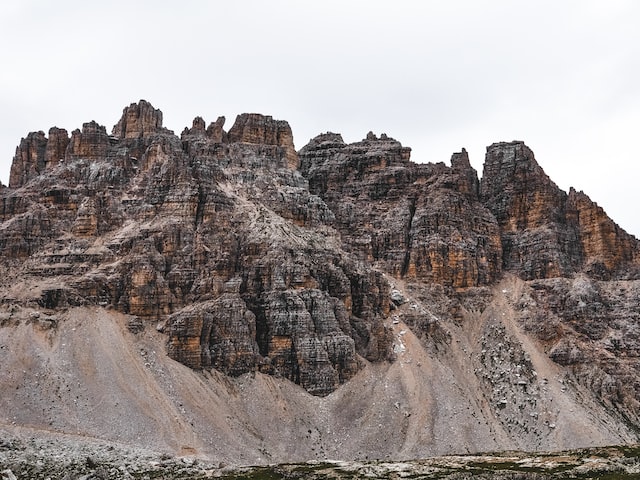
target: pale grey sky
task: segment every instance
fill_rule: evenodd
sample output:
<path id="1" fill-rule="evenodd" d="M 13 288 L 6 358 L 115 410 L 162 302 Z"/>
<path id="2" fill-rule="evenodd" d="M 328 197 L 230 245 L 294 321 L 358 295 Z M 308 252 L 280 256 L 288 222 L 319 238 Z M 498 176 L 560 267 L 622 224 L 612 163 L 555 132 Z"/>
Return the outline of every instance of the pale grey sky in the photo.
<path id="1" fill-rule="evenodd" d="M 369 130 L 390 135 L 413 149 L 412 159 L 417 162 L 448 162 L 452 153 L 466 147 L 480 175 L 486 146 L 496 141 L 525 140 L 548 175 L 565 191 L 571 186 L 586 193 L 626 230 L 640 237 L 640 218 L 635 212 L 640 199 L 640 157 L 637 147 L 640 125 L 640 0 L 518 0 L 312 1 L 292 0 L 70 1 L 3 0 L 0 7 L 0 179 L 6 184 L 16 145 L 29 132 L 59 126 L 70 131 L 93 119 L 111 129 L 127 104 L 144 98 L 164 112 L 164 125 L 178 133 L 199 114 L 208 123 L 225 114 L 227 130 L 240 112 L 260 112 L 291 123 L 297 149 L 318 133 L 329 131 L 342 133 L 346 141 L 361 140 Z"/>

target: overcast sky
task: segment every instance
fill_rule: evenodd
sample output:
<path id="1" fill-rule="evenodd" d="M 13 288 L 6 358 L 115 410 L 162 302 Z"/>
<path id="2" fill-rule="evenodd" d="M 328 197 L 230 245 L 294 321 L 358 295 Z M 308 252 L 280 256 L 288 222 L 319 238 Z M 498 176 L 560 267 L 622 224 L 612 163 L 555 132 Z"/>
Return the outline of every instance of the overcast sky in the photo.
<path id="1" fill-rule="evenodd" d="M 58 126 L 70 131 L 93 119 L 111 130 L 126 105 L 144 98 L 164 112 L 164 125 L 179 134 L 199 114 L 208 123 L 226 115 L 228 129 L 239 112 L 259 112 L 290 121 L 297 149 L 321 132 L 341 132 L 347 142 L 361 140 L 369 130 L 390 135 L 413 149 L 412 159 L 417 162 L 448 162 L 452 153 L 465 147 L 480 175 L 486 146 L 496 141 L 525 140 L 548 175 L 566 192 L 571 186 L 584 191 L 626 230 L 640 237 L 639 190 L 640 164 L 640 0 L 562 0 L 322 1 L 285 0 L 167 1 L 45 1 L 3 0 L 0 6 L 0 179 L 6 184 L 15 147 L 28 132 Z"/>

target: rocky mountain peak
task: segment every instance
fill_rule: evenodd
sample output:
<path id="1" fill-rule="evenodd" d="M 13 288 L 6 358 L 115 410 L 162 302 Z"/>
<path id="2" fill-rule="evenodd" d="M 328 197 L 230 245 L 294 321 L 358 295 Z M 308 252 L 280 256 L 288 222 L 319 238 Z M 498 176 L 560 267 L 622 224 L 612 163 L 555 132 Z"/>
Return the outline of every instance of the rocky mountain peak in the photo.
<path id="1" fill-rule="evenodd" d="M 467 151 L 463 148 L 460 152 L 452 154 L 452 156 L 450 161 L 452 170 L 460 175 L 462 181 L 459 186 L 461 192 L 466 194 L 477 200 L 479 196 L 479 192 L 480 184 L 476 170 L 471 165 Z"/>
<path id="2" fill-rule="evenodd" d="M 637 255 L 637 241 L 621 229 L 584 194 L 579 195 L 572 189 L 569 195 L 552 182 L 536 161 L 533 153 L 522 141 L 495 143 L 488 147 L 480 189 L 480 200 L 493 213 L 501 229 L 505 268 L 517 272 L 525 278 L 544 278 L 568 275 L 580 271 L 590 265 L 600 265 L 595 269 L 607 276 Z"/>
<path id="3" fill-rule="evenodd" d="M 409 160 L 411 150 L 392 138 L 385 135 L 378 138 L 371 133 L 362 141 L 347 145 L 336 134 L 325 134 L 315 138 L 301 150 L 301 171 L 308 180 L 310 190 L 322 197 L 336 216 L 336 228 L 340 230 L 345 248 L 359 256 L 363 261 L 372 262 L 398 278 L 419 279 L 458 288 L 463 288 L 490 283 L 498 277 L 501 271 L 501 249 L 498 225 L 489 212 L 477 202 L 477 175 L 462 153 L 454 156 L 453 167 L 449 168 L 442 164 L 415 164 Z"/>
<path id="4" fill-rule="evenodd" d="M 83 124 L 82 130 L 77 129 L 72 132 L 65 156 L 66 159 L 77 159 L 82 158 L 90 160 L 98 160 L 106 157 L 110 144 L 110 139 L 105 127 L 94 121 Z"/>
<path id="5" fill-rule="evenodd" d="M 194 118 L 191 129 L 185 128 L 183 133 L 187 135 L 193 135 L 206 136 L 206 125 L 204 119 L 199 116 Z"/>
<path id="6" fill-rule="evenodd" d="M 228 132 L 228 141 L 232 143 L 245 143 L 259 145 L 271 145 L 279 147 L 283 149 L 285 158 L 289 168 L 296 169 L 299 167 L 299 159 L 293 143 L 293 134 L 288 122 L 281 120 L 274 120 L 272 117 L 254 113 L 246 113 L 237 116 L 235 123 Z"/>
<path id="7" fill-rule="evenodd" d="M 65 131 L 53 130 L 48 140 L 41 131 L 28 135 L 19 146 L 14 169 L 13 193 L 3 197 L 5 228 L 0 233 L 0 247 L 13 258 L 30 258 L 22 272 L 39 270 L 46 287 L 30 289 L 28 294 L 9 294 L 17 303 L 34 302 L 52 309 L 65 309 L 85 305 L 104 305 L 141 320 L 165 322 L 169 356 L 195 369 L 214 368 L 231 375 L 258 371 L 291 379 L 316 395 L 327 395 L 361 369 L 359 358 L 381 362 L 392 356 L 390 334 L 381 321 L 390 309 L 384 277 L 342 250 L 325 232 L 334 217 L 322 200 L 309 192 L 307 180 L 296 170 L 298 160 L 289 123 L 258 114 L 241 114 L 227 135 L 222 116 L 207 129 L 201 116 L 179 138 L 161 127 L 161 113 L 145 101 L 125 108 L 112 137 L 95 121 L 72 133 L 62 162 L 53 162 L 45 172 L 48 143 L 59 154 Z"/>
<path id="8" fill-rule="evenodd" d="M 70 133 L 59 128 L 27 134 L 16 148 L 9 188 L 0 188 L 0 356 L 0 423 L 13 421 L 44 428 L 159 442 L 158 428 L 166 428 L 173 447 L 202 437 L 201 445 L 224 450 L 233 441 L 263 462 L 311 453 L 319 445 L 333 453 L 419 456 L 427 453 L 485 449 L 523 448 L 543 449 L 631 439 L 640 422 L 639 244 L 581 191 L 564 192 L 550 180 L 524 142 L 497 142 L 488 147 L 481 181 L 465 149 L 452 155 L 450 165 L 412 163 L 410 149 L 388 135 L 369 132 L 363 140 L 347 144 L 339 133 L 318 134 L 296 153 L 290 124 L 261 114 L 241 114 L 227 133 L 223 116 L 208 125 L 199 115 L 180 137 L 162 127 L 162 114 L 145 100 L 128 106 L 110 136 L 95 120 Z M 269 457 L 264 448 L 278 444 L 282 450 Z M 388 432 L 393 441 L 379 443 L 379 431 Z M 129 379 L 140 379 L 134 393 Z"/>
<path id="9" fill-rule="evenodd" d="M 226 119 L 224 116 L 219 116 L 216 121 L 211 123 L 207 129 L 206 133 L 208 137 L 212 139 L 212 141 L 220 143 L 221 142 L 227 142 L 226 133 L 223 129 Z"/>
<path id="10" fill-rule="evenodd" d="M 561 213 L 557 210 L 562 203 L 564 194 L 546 175 L 536 161 L 533 152 L 521 141 L 495 143 L 487 147 L 480 192 L 483 203 L 489 205 L 503 229 L 512 230 L 540 227 L 556 220 Z"/>
<path id="11" fill-rule="evenodd" d="M 45 168 L 49 169 L 65 159 L 66 155 L 66 151 L 70 140 L 67 130 L 55 127 L 52 127 L 48 133 L 48 138 L 45 153 Z"/>
<path id="12" fill-rule="evenodd" d="M 154 108 L 148 101 L 141 100 L 137 103 L 133 103 L 123 109 L 122 115 L 119 121 L 112 129 L 112 135 L 121 139 L 133 139 L 142 138 L 162 131 L 163 116 L 161 111 Z"/>
<path id="13" fill-rule="evenodd" d="M 46 164 L 45 156 L 47 144 L 47 140 L 43 131 L 29 133 L 25 138 L 21 139 L 20 143 L 16 149 L 10 172 L 9 183 L 9 188 L 17 188 L 41 173 L 44 169 Z"/>
<path id="14" fill-rule="evenodd" d="M 211 123 L 205 128 L 206 123 L 203 118 L 198 116 L 193 120 L 191 128 L 185 127 L 181 134 L 181 140 L 187 145 L 191 145 L 195 148 L 203 148 L 204 145 L 210 145 L 229 143 L 227 134 L 223 128 L 226 120 L 224 116 L 218 117 L 216 121 Z"/>
<path id="15" fill-rule="evenodd" d="M 471 168 L 471 166 L 468 153 L 465 148 L 461 148 L 461 152 L 453 153 L 451 159 L 451 164 L 452 168 L 457 169 L 466 169 Z"/>

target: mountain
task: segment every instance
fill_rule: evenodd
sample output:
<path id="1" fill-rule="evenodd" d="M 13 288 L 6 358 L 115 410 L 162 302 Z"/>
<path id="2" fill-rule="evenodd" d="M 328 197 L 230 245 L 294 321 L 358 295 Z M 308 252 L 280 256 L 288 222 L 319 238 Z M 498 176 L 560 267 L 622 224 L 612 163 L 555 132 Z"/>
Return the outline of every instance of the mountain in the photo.
<path id="1" fill-rule="evenodd" d="M 482 177 L 471 167 L 466 151 L 453 154 L 450 165 L 412 163 L 409 149 L 388 136 L 370 133 L 362 141 L 347 145 L 338 133 L 322 133 L 296 152 L 289 123 L 259 114 L 241 114 L 226 132 L 224 116 L 207 126 L 200 116 L 178 136 L 163 127 L 162 113 L 143 100 L 126 107 L 111 134 L 93 120 L 71 134 L 59 128 L 29 133 L 16 148 L 8 187 L 0 187 L 0 423 L 5 431 L 95 439 L 242 464 L 320 459 L 407 459 L 439 454 L 507 450 L 552 450 L 637 442 L 640 434 L 640 267 L 638 240 L 621 229 L 584 192 L 562 191 L 548 178 L 524 142 L 495 143 L 488 147 Z"/>

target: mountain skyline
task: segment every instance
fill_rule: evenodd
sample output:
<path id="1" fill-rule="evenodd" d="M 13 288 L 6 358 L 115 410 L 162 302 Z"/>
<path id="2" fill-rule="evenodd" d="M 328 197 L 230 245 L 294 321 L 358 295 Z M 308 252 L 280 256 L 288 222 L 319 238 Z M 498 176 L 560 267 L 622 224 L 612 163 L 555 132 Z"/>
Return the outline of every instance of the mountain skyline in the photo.
<path id="1" fill-rule="evenodd" d="M 471 1 L 435 2 L 340 2 L 304 3 L 282 0 L 271 2 L 137 2 L 135 6 L 123 1 L 100 4 L 64 0 L 53 5 L 43 1 L 7 1 L 0 6 L 1 63 L 0 90 L 0 179 L 7 184 L 10 164 L 21 136 L 56 125 L 70 131 L 91 120 L 107 126 L 115 124 L 120 106 L 145 97 L 165 112 L 167 127 L 179 134 L 196 113 L 209 122 L 224 114 L 230 123 L 238 113 L 257 112 L 288 120 L 293 127 L 294 144 L 299 149 L 318 134 L 331 130 L 342 134 L 346 142 L 360 141 L 368 131 L 388 134 L 413 149 L 411 158 L 418 163 L 448 161 L 451 153 L 467 148 L 472 165 L 480 172 L 486 146 L 499 141 L 523 140 L 535 151 L 539 162 L 565 192 L 573 187 L 586 192 L 628 231 L 640 236 L 640 227 L 633 206 L 637 201 L 635 186 L 640 170 L 635 139 L 640 122 L 639 5 L 631 0 L 546 2 L 517 5 L 501 0 L 480 5 Z"/>

